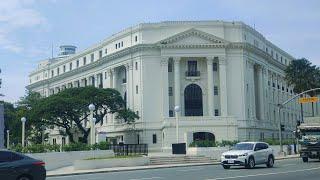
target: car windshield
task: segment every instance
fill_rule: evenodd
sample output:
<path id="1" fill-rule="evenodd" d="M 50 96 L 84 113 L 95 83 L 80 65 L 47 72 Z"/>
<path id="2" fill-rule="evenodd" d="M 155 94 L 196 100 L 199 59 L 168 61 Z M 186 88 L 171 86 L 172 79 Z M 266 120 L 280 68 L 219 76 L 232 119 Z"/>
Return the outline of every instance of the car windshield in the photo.
<path id="1" fill-rule="evenodd" d="M 233 149 L 236 150 L 253 150 L 253 148 L 254 144 L 250 143 L 239 143 L 235 145 Z"/>
<path id="2" fill-rule="evenodd" d="M 316 131 L 303 131 L 302 134 L 303 136 L 314 135 L 320 135 L 320 131 L 318 130 Z"/>

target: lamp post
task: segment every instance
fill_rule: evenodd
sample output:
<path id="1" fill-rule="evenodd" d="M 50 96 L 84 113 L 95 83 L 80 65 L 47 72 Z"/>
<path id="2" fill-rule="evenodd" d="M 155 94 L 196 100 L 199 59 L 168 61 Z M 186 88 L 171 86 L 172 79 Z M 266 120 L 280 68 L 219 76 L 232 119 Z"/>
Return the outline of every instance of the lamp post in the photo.
<path id="1" fill-rule="evenodd" d="M 25 126 L 26 118 L 24 117 L 21 118 L 22 126 L 22 147 L 25 147 Z"/>
<path id="2" fill-rule="evenodd" d="M 10 140 L 10 136 L 9 138 L 10 132 L 10 130 L 5 131 L 7 132 L 7 149 L 10 149 L 10 141 L 9 143 Z"/>
<path id="3" fill-rule="evenodd" d="M 94 137 L 93 133 L 93 128 L 94 130 L 93 126 L 94 128 L 93 119 L 93 112 L 95 109 L 95 108 L 94 104 L 90 104 L 89 106 L 90 114 L 91 129 L 90 133 L 91 131 L 90 142 L 91 144 L 95 144 L 93 142 L 93 135 Z"/>
<path id="4" fill-rule="evenodd" d="M 96 143 L 95 130 L 95 126 L 96 118 L 92 118 L 91 126 L 92 124 L 91 129 L 91 145 L 95 144 Z"/>
<path id="5" fill-rule="evenodd" d="M 179 143 L 179 118 L 180 106 L 175 106 L 174 111 L 175 109 L 176 124 L 176 143 Z"/>

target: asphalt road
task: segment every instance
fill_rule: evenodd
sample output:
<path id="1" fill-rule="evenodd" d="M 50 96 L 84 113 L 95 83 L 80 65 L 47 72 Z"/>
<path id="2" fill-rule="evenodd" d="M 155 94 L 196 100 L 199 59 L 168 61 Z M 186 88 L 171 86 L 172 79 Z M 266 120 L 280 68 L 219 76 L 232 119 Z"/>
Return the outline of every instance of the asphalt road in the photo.
<path id="1" fill-rule="evenodd" d="M 263 165 L 257 166 L 253 169 L 247 169 L 239 167 L 234 167 L 228 170 L 223 169 L 220 165 L 193 166 L 189 167 L 166 168 L 156 169 L 115 172 L 103 173 L 80 175 L 53 177 L 46 178 L 49 180 L 230 180 L 294 180 L 320 180 L 320 161 L 311 161 L 308 163 L 303 163 L 301 159 L 289 159 L 287 160 L 276 161 L 274 168 L 267 168 Z"/>

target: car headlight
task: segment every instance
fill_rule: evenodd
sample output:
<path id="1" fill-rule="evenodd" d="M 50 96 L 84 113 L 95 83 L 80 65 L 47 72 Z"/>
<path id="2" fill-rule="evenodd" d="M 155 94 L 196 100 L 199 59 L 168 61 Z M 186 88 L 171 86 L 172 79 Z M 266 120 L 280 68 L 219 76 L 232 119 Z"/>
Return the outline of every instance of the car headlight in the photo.
<path id="1" fill-rule="evenodd" d="M 239 155 L 239 157 L 243 157 L 248 156 L 248 153 L 243 154 Z"/>

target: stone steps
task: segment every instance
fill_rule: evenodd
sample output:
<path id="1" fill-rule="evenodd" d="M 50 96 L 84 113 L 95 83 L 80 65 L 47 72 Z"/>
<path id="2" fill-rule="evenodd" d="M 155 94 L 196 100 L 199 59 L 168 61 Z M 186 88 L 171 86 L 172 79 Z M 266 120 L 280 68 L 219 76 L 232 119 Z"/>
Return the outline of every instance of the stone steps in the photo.
<path id="1" fill-rule="evenodd" d="M 178 164 L 195 163 L 213 163 L 217 161 L 208 157 L 200 156 L 170 156 L 168 157 L 150 157 L 150 165 L 156 165 L 173 164 Z"/>

